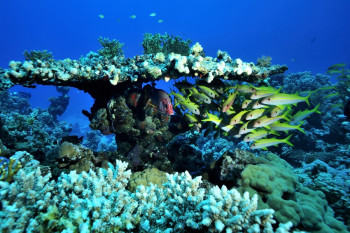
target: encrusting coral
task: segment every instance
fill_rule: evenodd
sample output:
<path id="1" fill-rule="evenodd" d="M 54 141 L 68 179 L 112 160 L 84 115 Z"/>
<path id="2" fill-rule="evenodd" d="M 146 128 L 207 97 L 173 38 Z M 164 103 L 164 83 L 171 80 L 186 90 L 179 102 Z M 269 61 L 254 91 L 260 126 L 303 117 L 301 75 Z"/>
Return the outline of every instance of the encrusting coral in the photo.
<path id="1" fill-rule="evenodd" d="M 229 190 L 225 187 L 220 188 L 214 187 L 208 191 L 200 187 L 201 177 L 192 178 L 187 172 L 179 174 L 167 175 L 167 182 L 163 184 L 165 188 L 158 188 L 154 183 L 146 187 L 141 185 L 132 193 L 125 189 L 131 174 L 131 170 L 126 170 L 127 163 L 116 161 L 115 167 L 110 164 L 107 170 L 101 168 L 96 171 L 84 172 L 78 175 L 74 170 L 67 174 L 62 174 L 57 181 L 50 181 L 51 172 L 42 176 L 40 168 L 27 174 L 21 169 L 15 177 L 13 183 L 0 181 L 1 190 L 0 195 L 2 206 L 0 213 L 1 231 L 36 231 L 55 232 L 59 231 L 70 232 L 115 232 L 122 231 L 133 232 L 137 231 L 158 232 L 185 232 L 189 230 L 193 232 L 201 232 L 205 231 L 214 232 L 232 232 L 236 230 L 247 232 L 273 232 L 272 224 L 276 223 L 272 218 L 274 211 L 270 209 L 257 210 L 257 195 L 250 198 L 248 192 L 242 196 L 234 189 Z M 289 223 L 280 225 L 276 232 L 286 232 L 293 226 Z"/>

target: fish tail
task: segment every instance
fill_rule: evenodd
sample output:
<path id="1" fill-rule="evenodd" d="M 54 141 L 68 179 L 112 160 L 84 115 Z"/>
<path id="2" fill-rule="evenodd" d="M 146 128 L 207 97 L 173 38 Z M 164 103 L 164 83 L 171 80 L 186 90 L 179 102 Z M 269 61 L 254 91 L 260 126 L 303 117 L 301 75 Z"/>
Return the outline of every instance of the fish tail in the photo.
<path id="1" fill-rule="evenodd" d="M 290 110 L 286 111 L 282 116 L 281 114 L 281 118 L 287 121 L 290 121 L 290 119 L 286 116 L 290 114 L 292 110 Z"/>
<path id="2" fill-rule="evenodd" d="M 293 147 L 295 146 L 290 142 L 289 141 L 289 140 L 292 136 L 292 134 L 290 135 L 286 138 L 281 141 Z"/>
<path id="3" fill-rule="evenodd" d="M 268 133 L 270 134 L 277 135 L 275 136 L 280 136 L 280 134 L 278 134 L 278 132 L 274 130 L 272 130 Z"/>
<path id="4" fill-rule="evenodd" d="M 302 122 L 300 124 L 296 126 L 296 130 L 297 129 L 303 133 L 306 134 L 305 131 L 300 127 L 303 125 L 304 121 L 300 121 Z"/>
<path id="5" fill-rule="evenodd" d="M 317 109 L 320 107 L 320 103 L 318 104 L 317 105 L 314 109 L 314 112 L 320 114 L 322 113 Z"/>
<path id="6" fill-rule="evenodd" d="M 309 95 L 305 97 L 305 101 L 308 105 L 309 106 L 310 106 L 309 99 L 309 98 L 312 94 L 311 92 Z"/>

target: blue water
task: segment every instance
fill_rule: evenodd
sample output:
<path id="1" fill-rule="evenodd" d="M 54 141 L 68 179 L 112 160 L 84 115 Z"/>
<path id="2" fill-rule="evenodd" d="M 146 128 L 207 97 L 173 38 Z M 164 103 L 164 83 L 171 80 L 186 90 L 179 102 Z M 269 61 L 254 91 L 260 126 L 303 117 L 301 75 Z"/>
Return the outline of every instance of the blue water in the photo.
<path id="1" fill-rule="evenodd" d="M 126 57 L 131 57 L 142 53 L 143 49 L 141 44 L 144 33 L 165 33 L 178 35 L 185 39 L 190 39 L 194 42 L 199 42 L 204 48 L 206 55 L 215 56 L 218 49 L 226 51 L 234 58 L 255 62 L 257 58 L 263 55 L 272 56 L 272 64 L 288 64 L 289 72 L 310 71 L 314 73 L 324 73 L 329 65 L 342 62 L 350 64 L 350 25 L 350 2 L 346 0 L 329 1 L 323 0 L 294 0 L 284 1 L 270 0 L 260 1 L 256 0 L 240 1 L 186 1 L 182 0 L 172 1 L 167 0 L 159 1 L 125 1 L 109 0 L 99 1 L 39 0 L 35 1 L 13 0 L 1 0 L 0 27 L 2 31 L 0 38 L 0 67 L 7 68 L 10 60 L 24 60 L 22 53 L 26 50 L 47 50 L 52 52 L 55 59 L 62 59 L 66 58 L 77 59 L 91 51 L 96 51 L 101 47 L 97 40 L 100 36 L 117 39 L 125 44 L 124 49 Z M 68 118 L 80 115 L 81 108 L 89 109 L 92 102 L 91 98 L 87 95 L 72 89 L 70 93 L 71 103 L 64 116 Z M 46 88 L 33 89 L 31 101 L 34 107 L 40 106 L 45 109 L 49 103 L 46 98 L 57 95 L 54 88 Z M 129 17 L 136 14 L 135 20 Z M 156 16 L 149 16 L 154 12 Z M 13 91 L 23 89 L 19 87 Z M 100 18 L 101 13 L 105 18 Z M 160 19 L 165 21 L 159 23 Z"/>

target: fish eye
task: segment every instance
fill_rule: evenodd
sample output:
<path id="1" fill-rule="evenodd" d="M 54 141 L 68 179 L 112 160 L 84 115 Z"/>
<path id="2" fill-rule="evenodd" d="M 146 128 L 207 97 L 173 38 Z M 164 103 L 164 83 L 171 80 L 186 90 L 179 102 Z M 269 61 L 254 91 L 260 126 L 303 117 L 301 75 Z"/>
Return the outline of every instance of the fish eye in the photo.
<path id="1" fill-rule="evenodd" d="M 270 98 L 266 99 L 269 101 L 270 101 Z"/>
<path id="2" fill-rule="evenodd" d="M 249 116 L 252 117 L 252 114 Z"/>
<path id="3" fill-rule="evenodd" d="M 260 124 L 262 122 L 259 121 L 256 123 Z"/>

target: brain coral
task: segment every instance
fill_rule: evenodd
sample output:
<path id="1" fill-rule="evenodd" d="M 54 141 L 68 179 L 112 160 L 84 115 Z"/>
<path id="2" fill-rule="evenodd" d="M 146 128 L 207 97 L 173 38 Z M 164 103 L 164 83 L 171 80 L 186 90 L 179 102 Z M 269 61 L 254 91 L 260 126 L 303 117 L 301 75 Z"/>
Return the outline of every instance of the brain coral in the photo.
<path id="1" fill-rule="evenodd" d="M 293 225 L 298 229 L 310 232 L 347 232 L 345 226 L 333 217 L 333 211 L 328 205 L 324 194 L 319 191 L 314 191 L 301 185 L 298 181 L 297 177 L 288 163 L 277 156 L 273 154 L 268 154 L 262 157 L 257 157 L 257 165 L 248 165 L 241 174 L 241 191 L 247 191 L 251 194 L 259 194 L 259 207 L 264 208 L 271 208 L 276 211 L 274 215 L 275 219 L 280 222 L 292 221 Z"/>

